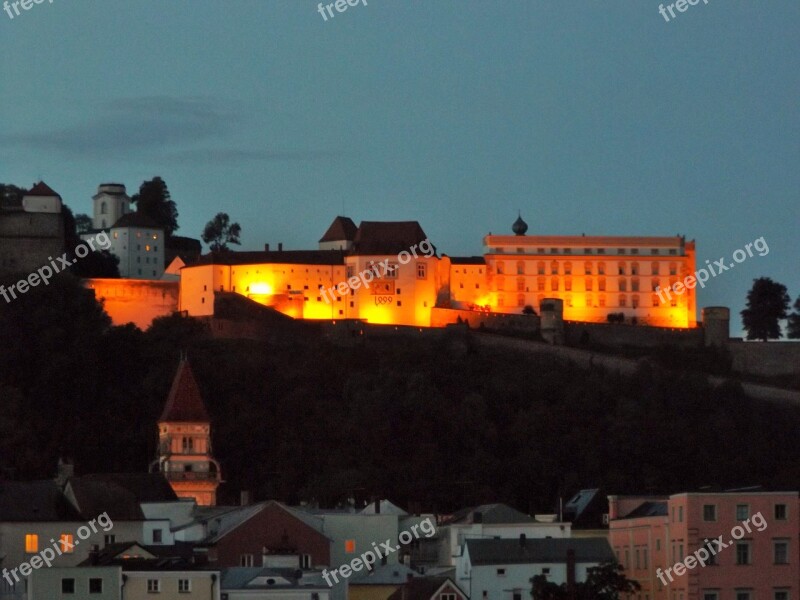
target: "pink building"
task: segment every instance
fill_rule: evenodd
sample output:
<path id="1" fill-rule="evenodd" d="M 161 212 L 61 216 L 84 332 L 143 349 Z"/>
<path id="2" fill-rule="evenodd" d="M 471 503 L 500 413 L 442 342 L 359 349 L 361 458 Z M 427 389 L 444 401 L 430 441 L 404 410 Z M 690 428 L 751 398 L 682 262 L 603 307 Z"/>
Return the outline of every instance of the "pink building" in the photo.
<path id="1" fill-rule="evenodd" d="M 684 493 L 663 497 L 609 496 L 609 540 L 628 577 L 639 582 L 642 589 L 636 600 L 797 600 L 800 596 L 800 565 L 798 553 L 799 524 L 798 519 L 798 492 L 731 491 L 716 493 Z"/>

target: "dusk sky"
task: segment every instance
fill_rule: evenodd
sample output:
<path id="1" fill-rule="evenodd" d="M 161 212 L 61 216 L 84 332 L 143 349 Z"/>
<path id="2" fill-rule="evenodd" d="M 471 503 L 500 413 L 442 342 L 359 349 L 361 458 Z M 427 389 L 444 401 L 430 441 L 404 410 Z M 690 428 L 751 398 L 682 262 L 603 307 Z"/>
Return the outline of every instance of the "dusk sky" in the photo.
<path id="1" fill-rule="evenodd" d="M 282 241 L 288 249 L 313 248 L 336 214 L 361 220 L 418 220 L 440 253 L 481 255 L 483 235 L 508 232 L 520 209 L 532 235 L 683 235 L 696 240 L 698 268 L 764 236 L 770 250 L 709 281 L 697 305 L 728 305 L 738 313 L 754 277 L 769 276 L 788 286 L 793 302 L 800 291 L 800 1 L 702 0 L 666 23 L 656 0 L 369 0 L 325 21 L 311 0 L 55 0 L 35 5 L 13 18 L 0 11 L 2 119 L 0 123 L 0 182 L 26 186 L 42 178 L 78 213 L 91 213 L 91 198 L 100 182 L 122 182 L 132 195 L 143 181 L 159 174 L 167 183 L 180 212 L 178 234 L 198 238 L 205 223 L 221 210 L 243 226 L 242 250 Z M 738 335 L 739 315 L 734 316 L 731 334 Z"/>

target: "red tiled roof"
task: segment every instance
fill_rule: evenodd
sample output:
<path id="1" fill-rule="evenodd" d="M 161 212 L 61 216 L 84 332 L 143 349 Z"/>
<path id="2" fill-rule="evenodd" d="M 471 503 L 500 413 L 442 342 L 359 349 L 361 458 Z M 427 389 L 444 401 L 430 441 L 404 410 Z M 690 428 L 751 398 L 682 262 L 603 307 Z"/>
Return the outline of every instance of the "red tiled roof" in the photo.
<path id="1" fill-rule="evenodd" d="M 354 222 L 350 218 L 342 216 L 337 216 L 319 241 L 319 243 L 344 240 L 353 241 L 357 232 L 357 228 Z"/>
<path id="2" fill-rule="evenodd" d="M 187 360 L 182 359 L 179 365 L 168 396 L 167 403 L 158 422 L 209 422 L 210 420 L 206 410 L 197 384 Z"/>
<path id="3" fill-rule="evenodd" d="M 397 254 L 403 251 L 407 251 L 427 238 L 425 233 L 417 221 L 399 222 L 361 222 L 354 240 L 354 254 L 361 255 L 386 255 Z"/>
<path id="4" fill-rule="evenodd" d="M 28 196 L 40 196 L 49 197 L 54 196 L 60 198 L 60 195 L 53 190 L 46 184 L 42 180 L 40 182 L 34 185 L 28 192 L 23 195 Z"/>

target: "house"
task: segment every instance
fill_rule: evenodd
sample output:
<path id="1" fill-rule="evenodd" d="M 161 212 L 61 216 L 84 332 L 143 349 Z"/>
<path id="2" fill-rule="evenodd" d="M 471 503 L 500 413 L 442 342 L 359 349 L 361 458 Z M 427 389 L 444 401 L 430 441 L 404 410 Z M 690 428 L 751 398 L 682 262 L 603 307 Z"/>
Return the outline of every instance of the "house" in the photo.
<path id="1" fill-rule="evenodd" d="M 330 588 L 323 582 L 320 571 L 298 571 L 294 569 L 262 567 L 235 567 L 222 570 L 222 600 L 329 600 L 331 596 Z"/>
<path id="2" fill-rule="evenodd" d="M 797 546 L 798 524 L 798 492 L 773 492 L 746 488 L 745 490 L 687 492 L 661 497 L 609 496 L 610 542 L 628 577 L 639 582 L 642 594 L 656 600 L 676 600 L 694 598 L 701 600 L 754 600 L 758 599 L 787 600 L 800 595 L 800 559 Z"/>
<path id="3" fill-rule="evenodd" d="M 500 503 L 494 503 L 464 509 L 443 520 L 438 529 L 437 550 L 437 566 L 454 566 L 463 552 L 465 542 L 470 539 L 496 538 L 519 539 L 520 535 L 524 535 L 528 538 L 568 538 L 571 534 L 570 524 L 557 522 L 553 516 L 536 518 L 525 514 L 507 505 Z"/>
<path id="4" fill-rule="evenodd" d="M 468 600 L 468 596 L 448 577 L 418 577 L 409 580 L 390 596 L 388 600 Z"/>
<path id="5" fill-rule="evenodd" d="M 605 538 L 584 538 L 576 539 L 562 538 L 528 539 L 522 534 L 519 539 L 470 539 L 466 541 L 464 555 L 460 558 L 456 567 L 456 584 L 464 590 L 471 599 L 492 600 L 522 600 L 529 597 L 531 588 L 531 578 L 538 575 L 545 575 L 549 581 L 558 585 L 573 582 L 585 582 L 588 569 L 609 562 L 615 562 L 615 555 Z"/>
<path id="6" fill-rule="evenodd" d="M 375 565 L 370 569 L 363 570 L 353 574 L 348 581 L 348 600 L 386 600 L 412 578 L 420 577 L 419 573 L 400 563 L 395 564 Z"/>
<path id="7" fill-rule="evenodd" d="M 121 566 L 94 566 L 54 567 L 44 568 L 33 571 L 28 579 L 28 593 L 27 600 L 52 600 L 58 598 L 68 598 L 72 600 L 121 600 L 124 583 Z"/>

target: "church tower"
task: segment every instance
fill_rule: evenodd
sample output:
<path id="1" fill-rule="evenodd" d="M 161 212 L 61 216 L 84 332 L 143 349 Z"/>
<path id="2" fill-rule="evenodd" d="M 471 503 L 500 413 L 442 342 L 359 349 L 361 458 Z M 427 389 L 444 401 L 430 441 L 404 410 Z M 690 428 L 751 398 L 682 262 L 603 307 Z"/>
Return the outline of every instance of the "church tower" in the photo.
<path id="1" fill-rule="evenodd" d="M 158 422 L 159 443 L 157 460 L 151 465 L 151 471 L 163 473 L 178 497 L 195 499 L 198 505 L 212 506 L 216 504 L 216 491 L 221 481 L 219 465 L 211 454 L 210 420 L 188 361 L 182 357 L 170 390 L 164 410 Z"/>
<path id="2" fill-rule="evenodd" d="M 113 226 L 122 216 L 131 212 L 130 205 L 130 199 L 123 184 L 109 183 L 103 183 L 98 186 L 98 192 L 93 197 L 93 228 L 99 230 L 106 230 Z"/>

